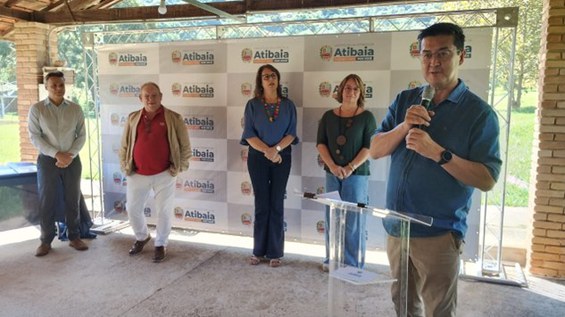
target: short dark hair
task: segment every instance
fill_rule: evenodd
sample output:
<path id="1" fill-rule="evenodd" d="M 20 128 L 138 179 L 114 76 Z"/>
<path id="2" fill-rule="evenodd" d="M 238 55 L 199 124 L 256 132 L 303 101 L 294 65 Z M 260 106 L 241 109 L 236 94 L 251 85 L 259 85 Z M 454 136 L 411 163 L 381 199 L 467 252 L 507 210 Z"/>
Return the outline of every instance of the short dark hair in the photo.
<path id="1" fill-rule="evenodd" d="M 272 71 L 276 74 L 278 82 L 277 93 L 277 97 L 282 98 L 282 90 L 280 80 L 281 78 L 280 73 L 275 67 L 270 64 L 266 64 L 259 67 L 259 68 L 256 75 L 256 81 L 255 85 L 254 94 L 256 98 L 262 98 L 264 94 L 262 83 L 262 71 L 267 68 L 268 69 Z"/>
<path id="2" fill-rule="evenodd" d="M 463 51 L 464 49 L 465 36 L 462 29 L 458 25 L 451 23 L 443 22 L 434 24 L 420 31 L 418 38 L 418 43 L 420 51 L 421 47 L 422 40 L 426 37 L 442 35 L 449 35 L 453 36 L 453 42 L 458 51 Z"/>
<path id="3" fill-rule="evenodd" d="M 57 78 L 61 78 L 65 79 L 64 74 L 63 72 L 59 71 L 52 71 L 45 75 L 44 83 L 46 84 L 50 78 L 54 77 Z"/>

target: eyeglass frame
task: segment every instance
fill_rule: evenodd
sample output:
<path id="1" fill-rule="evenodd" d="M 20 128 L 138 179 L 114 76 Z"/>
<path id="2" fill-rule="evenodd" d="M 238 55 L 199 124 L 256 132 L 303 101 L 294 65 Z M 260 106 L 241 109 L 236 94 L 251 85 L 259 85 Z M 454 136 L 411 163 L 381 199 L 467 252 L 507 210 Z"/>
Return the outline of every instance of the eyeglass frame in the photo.
<path id="1" fill-rule="evenodd" d="M 351 91 L 355 93 L 359 93 L 361 89 L 361 88 L 357 86 L 353 87 L 349 86 L 345 86 L 343 89 L 343 91 Z"/>
<path id="2" fill-rule="evenodd" d="M 277 74 L 274 72 L 273 72 L 269 74 L 262 74 L 261 76 L 262 80 L 269 81 L 267 80 L 273 79 L 273 80 L 278 78 Z"/>
<path id="3" fill-rule="evenodd" d="M 455 55 L 459 55 L 461 52 L 461 50 L 457 49 L 454 50 L 449 48 L 443 48 L 435 52 L 425 51 L 420 52 L 419 56 L 421 61 L 425 63 L 427 63 L 431 62 L 434 58 L 442 62 L 444 62 L 448 60 Z"/>

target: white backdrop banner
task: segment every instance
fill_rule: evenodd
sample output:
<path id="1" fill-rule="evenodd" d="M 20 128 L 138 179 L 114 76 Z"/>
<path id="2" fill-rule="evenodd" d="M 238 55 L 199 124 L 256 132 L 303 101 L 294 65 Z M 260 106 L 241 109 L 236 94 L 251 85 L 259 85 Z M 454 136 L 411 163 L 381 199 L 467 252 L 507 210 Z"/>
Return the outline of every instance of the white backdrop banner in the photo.
<path id="1" fill-rule="evenodd" d="M 99 85 L 101 108 L 104 205 L 105 216 L 117 219 L 126 219 L 125 196 L 127 183 L 119 168 L 118 151 L 124 124 L 129 113 L 142 107 L 138 98 L 140 84 L 151 80 L 159 84 L 163 93 L 163 104 L 182 115 L 189 133 L 193 149 L 190 169 L 177 176 L 174 227 L 247 235 L 252 235 L 253 213 L 253 192 L 246 165 L 248 148 L 240 145 L 244 106 L 253 94 L 256 72 L 259 66 L 270 62 L 281 72 L 283 91 L 298 107 L 298 135 L 301 142 L 293 148 L 293 160 L 285 203 L 285 226 L 287 239 L 309 242 L 324 242 L 324 218 L 322 206 L 300 198 L 294 193 L 306 191 L 320 193 L 325 191 L 325 174 L 315 146 L 318 121 L 324 112 L 339 105 L 333 96 L 342 78 L 351 73 L 359 74 L 366 84 L 366 108 L 373 113 L 379 125 L 397 92 L 425 83 L 421 75 L 416 38 L 417 32 L 388 33 L 277 38 L 125 45 L 106 45 L 98 47 Z M 486 100 L 488 91 L 492 28 L 466 30 L 466 59 L 459 74 L 474 91 Z M 371 161 L 370 205 L 384 207 L 389 160 Z M 479 227 L 480 194 L 477 194 L 470 213 L 468 245 L 475 250 Z M 383 248 L 386 235 L 379 219 L 369 219 L 369 247 Z M 151 200 L 145 211 L 150 223 L 156 223 Z"/>

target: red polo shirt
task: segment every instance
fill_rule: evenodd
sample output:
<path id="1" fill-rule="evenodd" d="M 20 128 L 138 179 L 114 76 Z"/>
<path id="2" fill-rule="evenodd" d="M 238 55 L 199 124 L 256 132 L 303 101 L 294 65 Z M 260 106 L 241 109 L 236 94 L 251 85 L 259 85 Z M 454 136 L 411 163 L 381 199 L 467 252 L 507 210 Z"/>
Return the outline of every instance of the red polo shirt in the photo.
<path id="1" fill-rule="evenodd" d="M 145 109 L 142 109 L 141 118 L 137 127 L 137 135 L 134 146 L 133 153 L 133 158 L 137 173 L 143 175 L 154 175 L 162 172 L 168 169 L 170 165 L 169 156 L 170 158 L 170 150 L 167 135 L 167 128 L 164 115 L 164 108 L 161 106 L 156 112 L 153 118 L 151 119 Z"/>

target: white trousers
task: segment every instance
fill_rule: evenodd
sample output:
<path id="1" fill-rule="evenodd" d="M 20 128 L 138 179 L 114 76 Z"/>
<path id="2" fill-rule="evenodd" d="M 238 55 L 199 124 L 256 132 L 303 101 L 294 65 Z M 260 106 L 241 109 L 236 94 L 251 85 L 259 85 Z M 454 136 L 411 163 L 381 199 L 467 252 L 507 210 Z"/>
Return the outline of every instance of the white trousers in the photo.
<path id="1" fill-rule="evenodd" d="M 133 174 L 127 177 L 127 200 L 126 205 L 128 217 L 137 241 L 145 240 L 149 235 L 146 218 L 144 211 L 151 190 L 154 190 L 155 207 L 157 216 L 156 237 L 154 243 L 155 247 L 167 245 L 169 235 L 171 231 L 173 211 L 174 193 L 175 189 L 176 177 L 171 176 L 168 170 L 158 174 L 149 176 L 137 174 Z"/>

